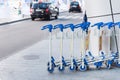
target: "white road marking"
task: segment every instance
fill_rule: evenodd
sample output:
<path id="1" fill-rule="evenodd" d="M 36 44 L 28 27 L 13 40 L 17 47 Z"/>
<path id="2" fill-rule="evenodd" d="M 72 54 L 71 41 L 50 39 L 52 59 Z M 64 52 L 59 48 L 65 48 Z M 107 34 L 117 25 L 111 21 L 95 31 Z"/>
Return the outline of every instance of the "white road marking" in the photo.
<path id="1" fill-rule="evenodd" d="M 81 13 L 70 13 L 65 15 L 61 15 L 60 14 L 59 19 L 81 19 Z"/>

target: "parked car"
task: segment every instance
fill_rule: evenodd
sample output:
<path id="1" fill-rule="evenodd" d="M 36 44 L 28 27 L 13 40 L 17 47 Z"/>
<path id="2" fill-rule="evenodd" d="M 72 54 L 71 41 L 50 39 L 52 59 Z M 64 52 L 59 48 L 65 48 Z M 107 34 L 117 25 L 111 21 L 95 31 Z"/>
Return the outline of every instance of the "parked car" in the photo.
<path id="1" fill-rule="evenodd" d="M 30 16 L 31 14 L 31 19 L 34 20 L 36 18 L 44 18 L 48 20 L 52 19 L 51 18 L 51 17 L 55 17 L 55 19 L 57 19 L 59 14 L 59 9 L 50 3 L 42 3 L 44 2 L 39 3 L 35 2 L 37 3 L 32 3 L 31 5 L 30 14 L 31 12 Z"/>
<path id="2" fill-rule="evenodd" d="M 70 4 L 69 12 L 77 11 L 78 12 L 82 12 L 82 10 L 80 6 L 79 2 L 75 1 L 72 1 Z"/>

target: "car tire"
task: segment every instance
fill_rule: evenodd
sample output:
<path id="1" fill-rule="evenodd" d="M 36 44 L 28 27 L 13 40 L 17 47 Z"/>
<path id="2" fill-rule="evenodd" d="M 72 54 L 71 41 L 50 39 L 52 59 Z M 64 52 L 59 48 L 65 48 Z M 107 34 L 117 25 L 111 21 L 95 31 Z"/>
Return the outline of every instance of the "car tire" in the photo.
<path id="1" fill-rule="evenodd" d="M 79 10 L 80 13 L 83 11 Z"/>
<path id="2" fill-rule="evenodd" d="M 32 21 L 34 21 L 36 19 L 33 17 L 31 17 Z"/>
<path id="3" fill-rule="evenodd" d="M 47 21 L 48 19 L 50 22 L 51 18 L 50 20 L 51 16 L 52 15 L 48 15 L 47 17 Z"/>
<path id="4" fill-rule="evenodd" d="M 59 12 L 57 12 L 57 15 L 59 15 Z"/>
<path id="5" fill-rule="evenodd" d="M 58 15 L 57 16 L 56 14 L 55 19 L 58 19 Z"/>

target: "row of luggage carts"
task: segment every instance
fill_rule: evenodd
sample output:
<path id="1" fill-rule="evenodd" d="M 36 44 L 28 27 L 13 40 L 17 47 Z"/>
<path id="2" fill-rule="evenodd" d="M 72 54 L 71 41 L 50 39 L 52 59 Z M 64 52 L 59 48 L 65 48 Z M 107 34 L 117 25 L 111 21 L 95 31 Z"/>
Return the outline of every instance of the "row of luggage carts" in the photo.
<path id="1" fill-rule="evenodd" d="M 112 66 L 120 67 L 120 62 L 119 58 L 120 56 L 119 52 L 120 48 L 118 46 L 119 50 L 113 53 L 112 51 L 111 53 L 111 46 L 110 48 L 111 41 L 110 36 L 111 38 L 111 31 L 113 30 L 112 28 L 118 27 L 119 29 L 119 33 L 120 31 L 120 22 L 115 22 L 117 23 L 111 22 L 106 22 L 108 23 L 101 22 L 97 22 L 99 23 L 92 24 L 89 22 L 83 22 L 79 24 L 70 24 L 62 25 L 64 24 L 59 24 L 52 26 L 54 25 L 50 24 L 43 26 L 41 30 L 45 30 L 48 29 L 49 33 L 49 58 L 47 66 L 48 66 L 48 72 L 53 73 L 53 70 L 54 72 L 55 68 L 58 68 L 59 71 L 64 71 L 66 67 L 70 68 L 68 69 L 72 71 L 78 70 L 83 71 L 89 70 L 90 66 L 90 65 L 94 65 L 97 69 L 99 69 L 104 65 L 102 64 L 106 65 L 107 70 L 108 69 L 111 69 Z M 108 46 L 107 51 L 108 49 L 107 53 L 101 50 L 99 50 L 98 55 L 100 56 L 93 56 L 92 52 L 90 51 L 86 51 L 86 35 L 88 35 L 89 29 L 90 28 L 94 28 L 92 27 L 96 27 L 98 31 L 98 35 L 99 39 L 101 36 L 100 32 L 106 27 L 108 32 L 107 33 L 108 39 L 107 39 L 109 43 Z M 58 61 L 55 60 L 54 55 L 52 55 L 52 47 L 55 47 L 53 46 L 52 45 L 52 32 L 57 29 L 61 30 L 60 31 L 61 36 L 60 43 L 60 52 L 59 54 L 60 56 Z M 70 55 L 67 56 L 70 56 L 70 59 L 67 59 L 67 61 L 63 55 L 63 33 L 65 29 L 70 29 L 70 30 L 72 33 L 71 44 L 70 42 L 71 46 Z M 80 55 L 79 59 L 76 59 L 74 55 L 74 35 L 75 29 L 80 29 L 82 31 L 81 44 L 80 43 L 81 49 L 82 51 L 80 52 L 81 56 Z M 119 41 L 120 39 L 120 37 L 118 36 L 117 37 Z M 99 42 L 98 40 L 99 44 L 101 44 L 100 41 Z M 118 45 L 120 45 L 119 43 Z"/>

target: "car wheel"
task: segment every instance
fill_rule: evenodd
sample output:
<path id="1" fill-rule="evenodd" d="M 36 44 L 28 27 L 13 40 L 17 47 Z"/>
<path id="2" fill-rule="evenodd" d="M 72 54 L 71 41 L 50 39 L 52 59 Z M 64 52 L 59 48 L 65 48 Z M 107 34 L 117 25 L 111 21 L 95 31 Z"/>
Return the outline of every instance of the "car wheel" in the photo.
<path id="1" fill-rule="evenodd" d="M 34 21 L 36 19 L 33 17 L 31 17 L 32 21 Z"/>
<path id="2" fill-rule="evenodd" d="M 47 20 L 50 20 L 51 16 L 52 15 L 48 15 L 47 18 Z"/>
<path id="3" fill-rule="evenodd" d="M 79 10 L 80 14 L 82 11 L 80 8 Z"/>
<path id="4" fill-rule="evenodd" d="M 55 19 L 58 19 L 58 15 L 57 16 L 56 14 Z"/>
<path id="5" fill-rule="evenodd" d="M 59 15 L 59 12 L 57 12 L 57 15 Z"/>

